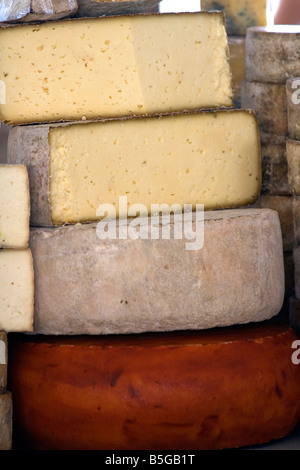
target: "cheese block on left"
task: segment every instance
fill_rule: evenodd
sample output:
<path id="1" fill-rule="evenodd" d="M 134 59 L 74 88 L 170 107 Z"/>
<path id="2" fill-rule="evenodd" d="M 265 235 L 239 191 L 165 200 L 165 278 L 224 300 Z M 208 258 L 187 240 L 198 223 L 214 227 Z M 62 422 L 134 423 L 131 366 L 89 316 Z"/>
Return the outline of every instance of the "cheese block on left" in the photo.
<path id="1" fill-rule="evenodd" d="M 27 164 L 29 170 L 31 191 L 31 225 L 46 226 L 88 222 L 101 219 L 98 207 L 108 203 L 116 211 L 116 215 L 122 217 L 126 215 L 127 207 L 119 204 L 119 197 L 126 197 L 129 205 L 142 204 L 149 215 L 154 204 L 178 205 L 191 204 L 194 210 L 197 204 L 204 204 L 206 210 L 231 208 L 254 203 L 258 198 L 261 186 L 261 155 L 257 119 L 253 112 L 237 110 L 189 112 L 170 115 L 133 118 L 61 125 L 16 126 L 11 129 L 8 145 L 8 162 Z"/>
<path id="2" fill-rule="evenodd" d="M 30 204 L 30 194 L 28 173 L 25 165 L 8 165 L 4 164 L 0 166 L 0 248 L 11 248 L 16 249 L 28 247 L 29 236 Z"/>
<path id="3" fill-rule="evenodd" d="M 18 250 L 5 250 L 0 250 L 0 329 L 9 332 L 25 332 L 33 330 L 34 302 L 34 276 L 32 255 L 30 249 Z"/>
<path id="4" fill-rule="evenodd" d="M 0 119 L 8 124 L 18 124 L 118 117 L 126 115 L 139 115 L 205 108 L 231 107 L 233 95 L 228 46 L 223 13 L 194 12 L 174 14 L 132 15 L 64 20 L 33 25 L 24 25 L 0 28 L 0 79 L 5 90 L 5 100 L 0 106 Z"/>

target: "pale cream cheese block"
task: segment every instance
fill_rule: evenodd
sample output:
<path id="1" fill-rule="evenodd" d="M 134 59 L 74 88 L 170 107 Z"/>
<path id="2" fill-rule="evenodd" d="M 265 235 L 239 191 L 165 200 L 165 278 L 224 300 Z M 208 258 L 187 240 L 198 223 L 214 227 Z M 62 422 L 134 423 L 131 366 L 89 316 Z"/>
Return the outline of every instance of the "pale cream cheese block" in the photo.
<path id="1" fill-rule="evenodd" d="M 6 332 L 2 331 L 0 331 L 0 394 L 4 393 L 6 391 L 7 385 L 7 362 L 8 358 L 7 345 L 7 336 Z"/>
<path id="2" fill-rule="evenodd" d="M 257 202 L 254 205 L 254 207 L 259 208 L 268 208 L 276 211 L 279 215 L 281 226 L 283 242 L 283 247 L 285 252 L 293 250 L 295 244 L 294 229 L 294 220 L 293 201 L 293 197 L 288 196 L 261 195 Z"/>
<path id="3" fill-rule="evenodd" d="M 263 321 L 277 315 L 283 304 L 285 285 L 281 229 L 278 214 L 273 210 L 237 209 L 236 210 L 206 211 L 204 225 L 196 221 L 194 212 L 193 231 L 199 242 L 199 249 L 187 250 L 187 237 L 166 239 L 151 239 L 150 235 L 157 224 L 149 219 L 143 239 L 133 239 L 129 232 L 126 239 L 103 239 L 96 223 L 52 228 L 32 228 L 30 243 L 34 259 L 35 277 L 35 332 L 48 335 L 119 334 L 182 330 L 198 330 L 221 326 Z M 171 233 L 179 229 L 181 221 L 172 219 L 162 221 L 162 228 L 170 225 Z M 200 241 L 204 232 L 204 243 L 201 249 Z M 130 227 L 127 221 L 126 230 Z"/>
<path id="4" fill-rule="evenodd" d="M 0 164 L 0 248 L 25 248 L 28 246 L 29 234 L 30 207 L 30 202 L 29 179 L 27 169 L 25 165 L 16 165 Z"/>
<path id="5" fill-rule="evenodd" d="M 159 5 L 161 0 L 93 0 L 77 0 L 78 4 L 78 10 L 75 16 L 78 17 L 97 17 L 105 15 L 135 14 L 141 13 L 145 13 L 159 10 Z"/>
<path id="6" fill-rule="evenodd" d="M 264 27 L 252 27 L 247 29 L 246 38 L 246 80 L 268 83 L 278 83 L 285 84 L 288 78 L 300 76 L 300 25 L 277 25 L 273 26 L 269 25 Z"/>
<path id="7" fill-rule="evenodd" d="M 16 126 L 11 129 L 8 144 L 8 162 L 26 164 L 29 172 L 31 195 L 31 224 L 38 226 L 58 225 L 99 220 L 98 209 L 101 204 L 111 204 L 116 210 L 116 215 L 122 217 L 127 214 L 127 208 L 120 208 L 119 197 L 126 197 L 129 205 L 143 204 L 149 214 L 153 204 L 181 205 L 191 204 L 194 210 L 197 204 L 204 204 L 206 210 L 227 208 L 247 205 L 255 202 L 259 196 L 261 185 L 261 155 L 257 119 L 252 111 L 233 110 L 225 111 L 186 113 L 168 116 L 130 119 L 57 126 Z"/>
<path id="8" fill-rule="evenodd" d="M 226 14 L 226 27 L 228 34 L 239 35 L 245 35 L 247 28 L 258 25 L 263 26 L 267 24 L 267 0 L 201 0 L 201 6 L 202 10 L 223 10 Z"/>
<path id="9" fill-rule="evenodd" d="M 263 83 L 244 81 L 242 86 L 241 97 L 241 107 L 254 110 L 258 118 L 261 137 L 261 142 L 264 144 L 284 144 L 288 131 L 287 103 L 286 92 L 286 86 L 282 84 Z"/>
<path id="10" fill-rule="evenodd" d="M 297 196 L 300 196 L 300 141 L 293 140 L 288 138 L 286 145 L 287 152 L 288 170 L 288 179 L 291 193 Z"/>
<path id="11" fill-rule="evenodd" d="M 289 136 L 291 139 L 300 140 L 300 77 L 292 79 L 288 79 L 286 85 L 287 94 L 288 116 L 288 124 Z"/>
<path id="12" fill-rule="evenodd" d="M 32 255 L 30 249 L 20 250 L 8 250 L 4 249 L 0 251 L 0 329 L 9 332 L 23 332 L 32 331 L 33 327 L 34 297 L 34 276 Z"/>
<path id="13" fill-rule="evenodd" d="M 9 391 L 5 393 L 0 395 L 0 451 L 7 451 L 12 450 L 12 444 L 13 422 L 13 404 L 12 395 Z"/>
<path id="14" fill-rule="evenodd" d="M 78 7 L 77 0 L 1 0 L 0 7 L 0 22 L 25 22 L 44 21 L 55 20 L 73 16 L 77 11 Z"/>
<path id="15" fill-rule="evenodd" d="M 262 159 L 262 187 L 261 194 L 278 195 L 282 195 L 286 196 L 292 194 L 290 188 L 288 178 L 288 167 L 286 147 L 286 144 L 276 145 L 268 144 L 270 145 L 262 145 L 261 149 Z"/>
<path id="16" fill-rule="evenodd" d="M 138 15 L 130 15 L 95 18 L 64 20 L 33 25 L 23 25 L 0 28 L 0 78 L 4 84 L 6 97 L 5 104 L 0 104 L 0 119 L 8 124 L 17 124 L 103 118 L 170 112 L 189 109 L 231 107 L 233 103 L 232 81 L 227 37 L 222 13 L 197 12 L 193 13 Z"/>

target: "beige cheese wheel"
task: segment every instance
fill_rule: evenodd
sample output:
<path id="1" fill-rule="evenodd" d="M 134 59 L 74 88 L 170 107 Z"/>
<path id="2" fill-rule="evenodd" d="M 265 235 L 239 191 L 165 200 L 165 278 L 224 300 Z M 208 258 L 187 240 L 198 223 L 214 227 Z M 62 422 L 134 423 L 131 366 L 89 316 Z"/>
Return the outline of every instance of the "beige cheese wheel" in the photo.
<path id="1" fill-rule="evenodd" d="M 62 19 L 73 16 L 77 11 L 78 5 L 76 0 L 53 0 L 49 1 L 41 0 L 1 0 L 0 19 L 1 22 L 22 22 L 45 21 Z"/>
<path id="2" fill-rule="evenodd" d="M 288 78 L 300 76 L 300 25 L 274 25 L 276 26 L 256 27 L 252 27 L 247 30 L 246 39 L 246 81 L 269 83 L 278 83 L 285 84 Z"/>
<path id="3" fill-rule="evenodd" d="M 7 385 L 7 362 L 8 358 L 7 349 L 7 336 L 6 332 L 2 331 L 0 331 L 0 394 L 4 393 L 6 391 Z"/>
<path id="4" fill-rule="evenodd" d="M 185 236 L 181 239 L 162 239 L 162 234 L 156 239 L 150 239 L 156 222 L 148 220 L 148 239 L 134 239 L 128 232 L 131 222 L 127 221 L 127 239 L 119 239 L 118 232 L 115 240 L 98 238 L 97 224 L 88 224 L 55 228 L 35 228 L 31 230 L 30 245 L 33 253 L 35 277 L 35 310 L 34 333 L 53 335 L 106 334 L 121 334 L 179 330 L 195 330 L 267 320 L 278 314 L 282 306 L 284 297 L 284 268 L 281 231 L 278 214 L 273 210 L 239 209 L 205 212 L 204 229 L 194 216 L 193 231 L 199 246 L 192 251 Z M 161 222 L 164 229 L 170 227 L 170 233 L 178 232 L 181 222 L 171 219 L 170 226 L 167 220 Z M 202 249 L 200 243 L 204 232 L 204 243 Z"/>
<path id="5" fill-rule="evenodd" d="M 206 210 L 233 208 L 254 203 L 259 196 L 261 185 L 261 153 L 257 120 L 252 111 L 237 110 L 212 112 L 189 112 L 170 115 L 114 120 L 71 125 L 17 126 L 10 130 L 8 146 L 8 162 L 26 164 L 29 173 L 31 201 L 31 225 L 46 226 L 90 222 L 99 220 L 102 216 L 98 209 L 100 205 L 109 204 L 115 208 L 117 217 L 126 217 L 127 207 L 121 208 L 120 197 L 126 197 L 128 205 L 142 204 L 147 214 L 151 213 L 153 205 L 165 204 L 170 207 L 177 203 L 183 210 L 184 204 L 191 204 L 194 211 L 197 204 L 204 204 Z"/>
<path id="6" fill-rule="evenodd" d="M 257 82 L 244 81 L 241 94 L 241 108 L 254 110 L 258 119 L 262 144 L 269 145 L 280 144 L 284 144 L 288 131 L 287 103 L 286 92 L 286 88 L 284 84 L 261 83 Z"/>
<path id="7" fill-rule="evenodd" d="M 296 140 L 300 141 L 300 77 L 296 78 L 288 79 L 286 84 L 287 94 L 288 116 L 288 125 L 289 137 Z"/>
<path id="8" fill-rule="evenodd" d="M 281 196 L 261 195 L 257 202 L 252 206 L 258 208 L 268 208 L 277 211 L 280 219 L 282 235 L 284 252 L 289 252 L 293 250 L 295 244 L 294 227 L 293 196 Z"/>
<path id="9" fill-rule="evenodd" d="M 300 141 L 288 139 L 286 145 L 287 152 L 288 170 L 288 179 L 291 193 L 297 196 L 300 196 Z"/>
<path id="10" fill-rule="evenodd" d="M 282 195 L 284 196 L 293 195 L 289 185 L 288 176 L 288 167 L 286 146 L 285 144 L 277 145 L 270 144 L 268 145 L 262 145 L 261 151 L 262 157 L 262 188 L 261 193 L 268 195 Z"/>
<path id="11" fill-rule="evenodd" d="M 5 451 L 12 450 L 12 441 L 13 421 L 12 423 L 13 415 L 13 405 L 12 396 L 11 392 L 8 392 L 0 394 L 0 451 Z"/>
<path id="12" fill-rule="evenodd" d="M 30 450 L 191 450 L 214 450 L 260 444 L 290 435 L 300 418 L 300 366 L 292 363 L 292 345 L 298 338 L 287 324 L 263 322 L 259 324 L 195 332 L 150 335 L 118 336 L 106 338 L 98 336 L 86 337 L 12 336 L 10 342 L 9 384 L 14 397 L 14 433 L 17 445 Z"/>

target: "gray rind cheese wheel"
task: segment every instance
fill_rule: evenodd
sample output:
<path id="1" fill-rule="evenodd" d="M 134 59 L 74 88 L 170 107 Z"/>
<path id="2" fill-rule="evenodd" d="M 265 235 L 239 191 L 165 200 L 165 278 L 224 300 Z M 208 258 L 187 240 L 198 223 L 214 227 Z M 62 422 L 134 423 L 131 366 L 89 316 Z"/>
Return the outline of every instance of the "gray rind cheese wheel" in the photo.
<path id="1" fill-rule="evenodd" d="M 262 189 L 260 193 L 270 195 L 282 195 L 286 196 L 292 194 L 289 186 L 288 177 L 288 167 L 286 147 L 286 144 L 276 145 L 268 144 L 270 145 L 262 145 L 261 149 L 262 161 Z"/>
<path id="2" fill-rule="evenodd" d="M 12 396 L 11 392 L 7 392 L 0 395 L 0 451 L 5 450 L 3 451 L 12 450 L 12 433 L 13 427 L 12 423 L 13 407 Z"/>
<path id="3" fill-rule="evenodd" d="M 286 145 L 287 152 L 288 172 L 288 179 L 290 190 L 293 195 L 300 196 L 300 141 L 288 139 Z"/>
<path id="4" fill-rule="evenodd" d="M 288 125 L 289 137 L 296 140 L 300 141 L 300 77 L 296 78 L 287 80 L 286 88 L 287 90 L 288 119 Z"/>
<path id="5" fill-rule="evenodd" d="M 198 332 L 106 337 L 35 337 L 15 336 L 11 338 L 9 372 L 11 389 L 15 400 L 14 429 L 17 445 L 30 450 L 175 450 L 214 450 L 260 444 L 290 435 L 300 419 L 300 367 L 292 362 L 292 345 L 298 338 L 287 324 L 265 322 L 260 324 Z"/>
<path id="6" fill-rule="evenodd" d="M 300 76 L 300 26 L 284 25 L 279 25 L 275 26 L 257 27 L 248 28 L 246 36 L 246 80 L 268 83 L 278 83 L 285 84 L 288 78 Z"/>
<path id="7" fill-rule="evenodd" d="M 197 224 L 194 213 L 193 231 L 199 241 L 204 233 L 203 248 L 193 251 L 187 250 L 187 239 L 150 239 L 155 223 L 148 220 L 148 239 L 133 239 L 129 236 L 125 239 L 103 239 L 97 235 L 97 224 L 70 225 L 57 228 L 35 228 L 31 230 L 30 245 L 33 253 L 35 277 L 35 333 L 51 335 L 120 334 L 183 330 L 195 330 L 267 320 L 277 315 L 282 307 L 284 296 L 284 270 L 281 229 L 278 214 L 273 210 L 239 209 L 219 211 L 206 211 L 204 225 Z M 171 234 L 177 232 L 181 222 L 172 220 L 162 222 L 162 227 L 170 225 Z"/>
<path id="8" fill-rule="evenodd" d="M 288 131 L 287 103 L 286 92 L 286 86 L 282 84 L 263 83 L 244 81 L 242 86 L 241 99 L 241 108 L 254 110 L 258 119 L 262 144 L 267 145 L 284 144 Z"/>

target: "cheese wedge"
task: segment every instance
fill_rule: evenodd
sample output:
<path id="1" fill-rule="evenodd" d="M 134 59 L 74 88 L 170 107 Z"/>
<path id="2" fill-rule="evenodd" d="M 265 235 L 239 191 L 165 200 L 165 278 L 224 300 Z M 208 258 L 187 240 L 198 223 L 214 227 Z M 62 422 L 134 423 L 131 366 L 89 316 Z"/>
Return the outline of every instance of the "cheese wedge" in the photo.
<path id="1" fill-rule="evenodd" d="M 267 0 L 201 0 L 201 10 L 223 10 L 226 15 L 226 27 L 228 34 L 245 36 L 247 28 L 255 26 L 265 26 L 267 23 Z"/>
<path id="2" fill-rule="evenodd" d="M 232 86 L 228 46 L 223 13 L 194 13 L 141 15 L 65 20 L 34 25 L 25 25 L 0 28 L 0 79 L 5 91 L 5 102 L 0 105 L 0 120 L 13 124 L 89 119 L 160 113 L 190 109 L 232 107 Z"/>
<path id="3" fill-rule="evenodd" d="M 287 78 L 300 76 L 300 25 L 276 25 L 274 26 L 258 27 L 248 28 L 246 36 L 246 80 L 267 83 L 277 83 L 286 84 Z"/>
<path id="4" fill-rule="evenodd" d="M 6 391 L 7 385 L 7 361 L 8 357 L 7 350 L 7 335 L 4 331 L 0 331 L 0 394 L 4 393 Z"/>
<path id="5" fill-rule="evenodd" d="M 300 418 L 300 366 L 292 363 L 293 345 L 298 338 L 288 325 L 267 323 L 201 332 L 102 338 L 97 336 L 70 338 L 19 336 L 12 338 L 10 368 L 12 391 L 15 398 L 15 439 L 28 449 L 43 450 L 149 450 L 214 450 L 260 444 L 287 436 L 293 431 Z M 106 457 L 113 457 L 114 453 L 106 453 Z"/>
<path id="6" fill-rule="evenodd" d="M 296 140 L 300 141 L 300 77 L 296 78 L 287 80 L 286 86 L 287 94 L 288 116 L 288 125 L 289 137 Z"/>
<path id="7" fill-rule="evenodd" d="M 32 256 L 29 248 L 24 250 L 0 250 L 0 329 L 9 332 L 23 332 L 32 331 L 33 327 L 34 293 L 34 277 Z"/>
<path id="8" fill-rule="evenodd" d="M 132 236 L 131 220 L 117 228 L 117 235 L 114 239 L 104 238 L 97 224 L 31 229 L 30 244 L 34 258 L 35 280 L 35 332 L 43 334 L 66 334 L 70 335 L 93 334 L 120 334 L 180 330 L 197 330 L 243 323 L 264 321 L 278 314 L 282 306 L 284 294 L 284 270 L 281 229 L 277 212 L 270 210 L 239 209 L 220 211 L 206 211 L 204 225 L 193 219 L 193 242 L 199 242 L 199 249 L 190 250 L 187 245 L 189 236 L 163 238 L 163 233 L 156 238 L 152 235 L 158 222 L 149 218 L 147 222 L 147 236 Z M 182 222 L 171 218 L 160 221 L 165 231 L 169 226 L 171 234 L 178 233 Z M 205 243 L 200 244 L 203 235 Z"/>
<path id="9" fill-rule="evenodd" d="M 12 394 L 9 392 L 0 395 L 0 450 L 5 451 L 12 450 L 12 437 L 13 425 L 12 421 L 13 413 L 13 409 Z"/>
<path id="10" fill-rule="evenodd" d="M 116 208 L 117 216 L 125 217 L 127 209 L 120 208 L 119 197 L 126 195 L 129 207 L 135 204 L 143 204 L 150 215 L 152 205 L 165 203 L 169 206 L 189 204 L 195 209 L 197 204 L 205 204 L 205 209 L 228 208 L 254 203 L 259 196 L 261 184 L 261 163 L 259 135 L 256 117 L 252 112 L 233 110 L 228 111 L 186 113 L 169 116 L 131 119 L 59 126 L 19 126 L 12 128 L 9 137 L 8 160 L 12 163 L 25 163 L 29 169 L 31 183 L 31 224 L 39 226 L 60 225 L 67 223 L 78 223 L 98 220 L 97 211 L 100 205 L 109 204 Z"/>
<path id="11" fill-rule="evenodd" d="M 25 248 L 28 246 L 29 234 L 30 205 L 30 196 L 28 172 L 25 165 L 0 165 L 0 248 Z"/>

